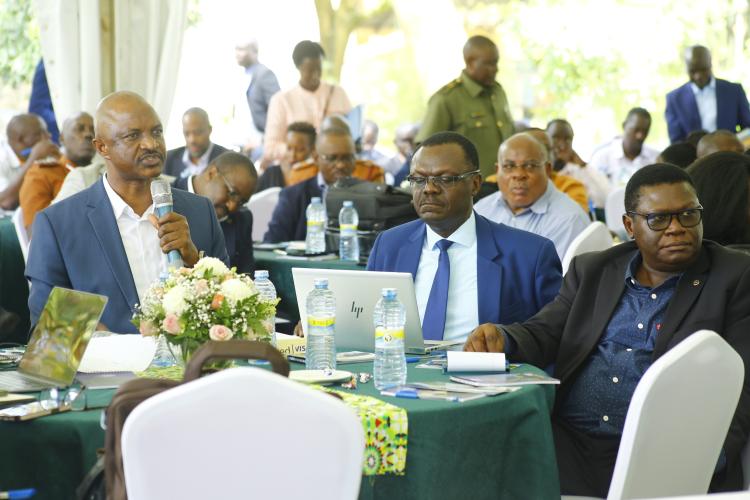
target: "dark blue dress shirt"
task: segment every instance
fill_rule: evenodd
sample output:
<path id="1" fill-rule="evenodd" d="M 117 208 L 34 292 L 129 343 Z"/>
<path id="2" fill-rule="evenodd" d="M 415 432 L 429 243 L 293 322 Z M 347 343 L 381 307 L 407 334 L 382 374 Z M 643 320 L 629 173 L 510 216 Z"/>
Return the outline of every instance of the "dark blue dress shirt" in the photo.
<path id="1" fill-rule="evenodd" d="M 666 311 L 680 276 L 674 276 L 653 289 L 639 284 L 634 275 L 643 258 L 638 252 L 631 261 L 625 273 L 625 289 L 616 308 L 596 349 L 589 357 L 560 407 L 559 416 L 578 430 L 595 436 L 610 437 L 621 437 L 629 404 L 638 382 L 651 364 L 655 342 L 662 326 Z"/>

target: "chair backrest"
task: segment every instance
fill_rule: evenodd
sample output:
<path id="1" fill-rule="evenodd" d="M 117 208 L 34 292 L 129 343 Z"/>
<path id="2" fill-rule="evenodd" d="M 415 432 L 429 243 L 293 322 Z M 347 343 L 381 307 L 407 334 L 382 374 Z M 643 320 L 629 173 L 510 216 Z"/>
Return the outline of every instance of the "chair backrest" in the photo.
<path id="1" fill-rule="evenodd" d="M 624 204 L 625 190 L 624 186 L 613 190 L 608 195 L 605 204 L 605 218 L 607 226 L 611 231 L 620 237 L 623 241 L 627 240 L 627 233 L 622 222 L 622 216 L 625 212 L 625 206 Z"/>
<path id="2" fill-rule="evenodd" d="M 251 197 L 245 206 L 252 212 L 253 218 L 253 224 L 252 235 L 253 241 L 262 241 L 265 234 L 267 232 L 271 217 L 278 201 L 279 194 L 281 187 L 272 187 L 255 194 Z"/>
<path id="3" fill-rule="evenodd" d="M 741 461 L 743 473 L 743 490 L 750 490 L 750 442 L 747 442 L 741 453 Z"/>
<path id="4" fill-rule="evenodd" d="M 739 398 L 744 378 L 744 364 L 738 353 L 716 333 L 708 330 L 701 330 L 689 336 L 654 362 L 641 379 L 633 395 L 628 411 L 612 480 L 607 499 L 612 500 L 702 494 L 706 493 Z"/>
<path id="5" fill-rule="evenodd" d="M 28 258 L 29 238 L 24 223 L 22 208 L 19 206 L 15 211 L 12 217 L 12 220 L 25 263 L 26 263 Z"/>
<path id="6" fill-rule="evenodd" d="M 128 498 L 141 500 L 171 498 L 189 499 L 282 498 L 300 497 L 324 500 L 351 500 L 358 496 L 364 455 L 364 432 L 356 413 L 336 398 L 260 368 L 238 367 L 225 370 L 173 388 L 150 398 L 136 407 L 124 423 L 122 438 L 122 454 Z"/>
<path id="7" fill-rule="evenodd" d="M 571 242 L 563 258 L 562 265 L 563 274 L 566 273 L 572 259 L 576 256 L 584 253 L 605 250 L 613 245 L 613 240 L 609 231 L 605 224 L 596 220 L 590 224 Z"/>

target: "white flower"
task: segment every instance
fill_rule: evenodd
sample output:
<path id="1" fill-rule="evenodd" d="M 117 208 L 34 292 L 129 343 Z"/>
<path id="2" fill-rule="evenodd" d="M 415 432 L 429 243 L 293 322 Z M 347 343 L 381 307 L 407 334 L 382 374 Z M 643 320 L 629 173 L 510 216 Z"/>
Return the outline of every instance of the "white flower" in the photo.
<path id="1" fill-rule="evenodd" d="M 224 263 L 220 260 L 216 258 L 212 257 L 204 257 L 197 262 L 194 267 L 194 271 L 199 275 L 202 276 L 205 271 L 211 271 L 213 276 L 220 276 L 229 272 L 229 270 Z"/>
<path id="2" fill-rule="evenodd" d="M 222 282 L 220 289 L 220 293 L 233 304 L 257 293 L 256 289 L 251 283 L 247 283 L 237 278 L 233 278 Z"/>
<path id="3" fill-rule="evenodd" d="M 180 316 L 187 306 L 185 299 L 186 291 L 184 287 L 180 285 L 172 287 L 164 296 L 162 303 L 166 314 L 173 313 L 178 316 Z"/>

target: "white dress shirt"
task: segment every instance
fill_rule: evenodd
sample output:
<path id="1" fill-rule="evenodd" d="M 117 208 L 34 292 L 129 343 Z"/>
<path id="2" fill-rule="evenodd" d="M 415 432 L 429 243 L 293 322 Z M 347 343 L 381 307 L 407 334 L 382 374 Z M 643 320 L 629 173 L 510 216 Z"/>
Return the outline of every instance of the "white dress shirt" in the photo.
<path id="1" fill-rule="evenodd" d="M 7 186 L 16 180 L 20 174 L 21 163 L 13 150 L 6 141 L 0 141 L 0 192 L 7 188 Z"/>
<path id="2" fill-rule="evenodd" d="M 477 245 L 476 222 L 473 210 L 471 216 L 451 235 L 447 239 L 454 242 L 447 250 L 450 262 L 450 275 L 444 336 L 443 340 L 466 340 L 468 336 L 478 325 L 478 297 L 477 270 Z M 440 251 L 436 244 L 442 237 L 426 225 L 426 232 L 415 280 L 415 290 L 420 319 L 423 324 L 427 303 L 438 266 Z"/>
<path id="3" fill-rule="evenodd" d="M 654 163 L 660 151 L 643 144 L 640 154 L 635 158 L 631 160 L 625 156 L 622 137 L 617 137 L 608 143 L 602 146 L 595 151 L 589 163 L 589 167 L 593 167 L 597 169 L 607 176 L 610 181 L 612 189 L 625 186 L 630 178 L 636 171 L 644 166 Z"/>
<path id="4" fill-rule="evenodd" d="M 147 217 L 152 214 L 154 209 L 153 204 L 139 217 L 134 211 L 111 187 L 105 174 L 103 178 L 103 184 L 113 210 L 139 299 L 139 303 L 142 301 L 151 284 L 158 281 L 161 267 L 163 254 L 159 241 L 158 233 Z"/>
<path id="5" fill-rule="evenodd" d="M 214 146 L 211 142 L 208 148 L 204 154 L 199 158 L 197 163 L 193 163 L 190 158 L 189 152 L 187 148 L 184 151 L 182 157 L 182 162 L 185 168 L 180 175 L 183 178 L 193 175 L 201 174 L 209 164 L 209 158 Z"/>
<path id="6" fill-rule="evenodd" d="M 716 88 L 716 80 L 712 77 L 709 83 L 701 90 L 695 83 L 691 83 L 690 87 L 694 95 L 701 120 L 702 129 L 708 132 L 713 132 L 717 130 L 717 111 Z"/>

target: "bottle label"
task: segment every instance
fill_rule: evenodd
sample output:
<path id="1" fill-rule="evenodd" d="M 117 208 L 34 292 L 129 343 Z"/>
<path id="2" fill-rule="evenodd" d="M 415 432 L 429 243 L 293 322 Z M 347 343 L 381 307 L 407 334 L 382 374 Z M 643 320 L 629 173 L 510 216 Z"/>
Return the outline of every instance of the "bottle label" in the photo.
<path id="1" fill-rule="evenodd" d="M 341 236 L 345 237 L 356 236 L 357 230 L 357 225 L 351 224 L 340 224 L 340 232 Z"/>
<path id="2" fill-rule="evenodd" d="M 326 327 L 333 326 L 335 322 L 335 317 L 314 317 L 308 316 L 307 322 L 309 326 L 320 327 Z"/>
<path id="3" fill-rule="evenodd" d="M 307 226 L 308 228 L 313 227 L 317 227 L 321 228 L 324 226 L 324 222 L 323 221 L 307 220 Z"/>
<path id="4" fill-rule="evenodd" d="M 376 340 L 381 338 L 384 342 L 389 343 L 394 340 L 404 340 L 404 328 L 392 329 L 394 328 L 387 329 L 383 327 L 377 327 L 375 333 Z"/>

